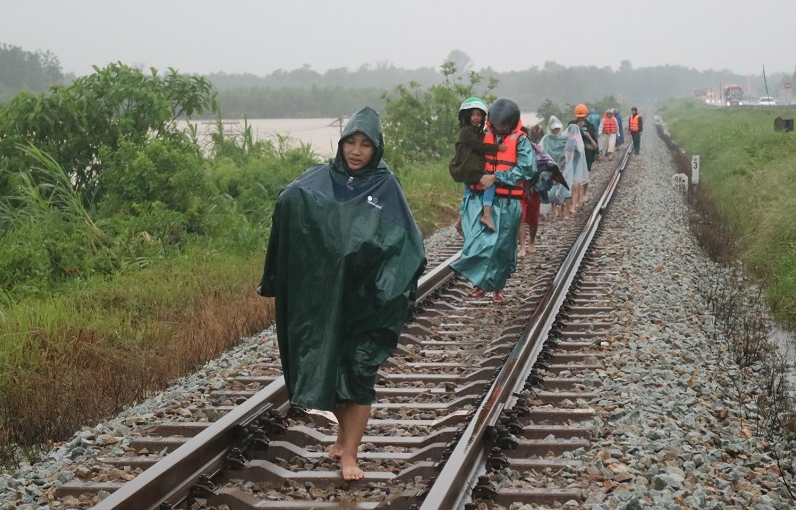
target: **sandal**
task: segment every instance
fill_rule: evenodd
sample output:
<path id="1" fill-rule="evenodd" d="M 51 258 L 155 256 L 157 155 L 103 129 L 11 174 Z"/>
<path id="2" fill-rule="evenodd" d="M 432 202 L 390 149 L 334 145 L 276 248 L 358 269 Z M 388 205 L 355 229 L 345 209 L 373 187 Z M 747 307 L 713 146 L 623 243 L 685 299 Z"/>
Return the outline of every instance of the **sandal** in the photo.
<path id="1" fill-rule="evenodd" d="M 468 295 L 468 297 L 473 298 L 480 298 L 485 297 L 486 293 L 483 289 L 476 287 Z"/>
<path id="2" fill-rule="evenodd" d="M 506 298 L 505 297 L 501 291 L 495 291 L 492 298 L 493 303 L 498 304 L 502 304 L 506 302 Z"/>

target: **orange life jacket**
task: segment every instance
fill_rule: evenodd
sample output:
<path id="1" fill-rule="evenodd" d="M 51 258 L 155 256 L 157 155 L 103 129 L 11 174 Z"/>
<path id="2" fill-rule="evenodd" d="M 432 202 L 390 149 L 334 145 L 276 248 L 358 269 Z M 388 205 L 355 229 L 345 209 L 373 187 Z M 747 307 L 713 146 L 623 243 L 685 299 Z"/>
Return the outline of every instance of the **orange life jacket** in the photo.
<path id="1" fill-rule="evenodd" d="M 519 139 L 527 135 L 519 129 L 522 123 L 518 123 L 514 130 L 499 142 L 506 146 L 506 151 L 499 151 L 495 154 L 486 154 L 484 171 L 489 174 L 493 174 L 497 171 L 507 171 L 515 167 L 518 159 L 517 154 L 517 150 Z M 514 198 L 522 198 L 524 191 L 522 185 L 516 186 L 512 186 L 496 181 L 495 186 L 496 196 L 500 196 Z M 484 136 L 483 143 L 492 144 L 497 144 L 496 136 L 494 132 L 491 128 L 487 127 Z M 485 189 L 479 184 L 469 184 L 471 190 L 483 191 Z"/>
<path id="2" fill-rule="evenodd" d="M 617 123 L 615 118 L 611 117 L 610 118 L 606 116 L 603 120 L 603 133 L 611 134 L 612 133 L 617 133 Z"/>
<path id="3" fill-rule="evenodd" d="M 634 115 L 631 115 L 629 121 L 629 128 L 631 132 L 638 132 L 640 127 L 639 124 L 639 119 L 642 117 L 638 114 Z"/>

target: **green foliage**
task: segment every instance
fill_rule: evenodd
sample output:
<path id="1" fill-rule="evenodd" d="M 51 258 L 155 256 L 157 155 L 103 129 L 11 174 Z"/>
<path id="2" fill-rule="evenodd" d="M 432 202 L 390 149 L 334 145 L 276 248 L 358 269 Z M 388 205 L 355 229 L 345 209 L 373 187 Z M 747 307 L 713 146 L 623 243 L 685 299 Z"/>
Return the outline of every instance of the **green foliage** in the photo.
<path id="1" fill-rule="evenodd" d="M 180 142 L 186 135 L 176 128 L 176 119 L 216 107 L 210 84 L 205 78 L 181 75 L 172 69 L 163 79 L 151 68 L 149 77 L 137 69 L 118 63 L 102 69 L 95 68 L 94 74 L 78 78 L 70 87 L 54 87 L 48 94 L 34 95 L 22 92 L 0 110 L 0 132 L 4 133 L 0 145 L 0 185 L 9 180 L 8 174 L 16 169 L 28 167 L 28 161 L 13 149 L 15 144 L 32 144 L 48 154 L 63 167 L 87 206 L 93 207 L 101 195 L 103 174 L 105 163 L 101 157 L 102 147 L 114 153 L 123 139 L 137 145 L 151 138 Z"/>
<path id="2" fill-rule="evenodd" d="M 112 274 L 119 269 L 117 257 L 113 251 L 107 249 L 84 224 L 75 222 L 66 217 L 54 215 L 47 215 L 35 219 L 29 218 L 14 224 L 6 233 L 0 246 L 0 286 L 3 290 L 0 301 L 5 304 L 27 297 L 45 297 L 51 295 L 58 285 L 68 281 L 84 280 L 96 275 Z"/>
<path id="3" fill-rule="evenodd" d="M 607 109 L 612 108 L 619 108 L 623 119 L 630 114 L 630 106 L 625 106 L 624 111 L 620 107 L 620 103 L 614 96 L 610 95 L 611 96 L 606 96 L 599 100 L 586 103 L 590 110 L 593 108 L 601 118 Z"/>
<path id="4" fill-rule="evenodd" d="M 116 269 L 116 256 L 105 249 L 109 238 L 97 226 L 83 206 L 81 198 L 72 187 L 65 173 L 52 158 L 33 147 L 19 147 L 18 150 L 30 158 L 33 164 L 27 171 L 14 174 L 11 184 L 16 194 L 4 196 L 0 202 L 0 240 L 0 286 L 5 290 L 1 301 L 8 301 L 12 293 L 19 297 L 49 293 L 57 283 L 76 277 L 83 278 L 99 273 L 106 274 Z"/>
<path id="5" fill-rule="evenodd" d="M 447 160 L 435 160 L 422 163 L 413 163 L 410 171 L 405 172 L 401 179 L 401 183 L 416 222 L 424 235 L 431 235 L 439 229 L 452 224 L 458 216 L 462 198 L 462 185 L 452 180 L 449 172 Z"/>
<path id="6" fill-rule="evenodd" d="M 494 80 L 489 80 L 483 92 L 477 92 L 476 87 L 484 80 L 478 73 L 470 72 L 466 77 L 458 73 L 454 63 L 446 60 L 441 67 L 445 79 L 443 83 L 432 86 L 425 90 L 416 82 L 397 86 L 391 95 L 385 95 L 385 105 L 383 117 L 387 161 L 396 169 L 400 169 L 404 162 L 414 162 L 449 156 L 452 153 L 459 129 L 458 122 L 458 110 L 462 101 L 468 97 L 478 95 L 488 103 L 495 99 L 490 92 L 498 83 Z"/>
<path id="7" fill-rule="evenodd" d="M 153 138 L 139 145 L 127 140 L 121 140 L 115 152 L 104 146 L 100 152 L 100 157 L 106 163 L 102 181 L 103 197 L 99 205 L 99 213 L 105 217 L 121 214 L 140 215 L 150 204 L 159 203 L 164 208 L 183 215 L 188 223 L 194 226 L 188 230 L 196 230 L 205 205 L 211 194 L 211 189 L 205 173 L 202 159 L 196 146 L 181 140 L 169 141 Z"/>
<path id="8" fill-rule="evenodd" d="M 220 193 L 234 200 L 236 210 L 254 224 L 270 226 L 270 219 L 273 206 L 280 191 L 308 168 L 319 163 L 319 159 L 309 144 L 295 144 L 287 137 L 277 137 L 276 142 L 259 140 L 253 144 L 252 149 L 246 152 L 245 136 L 239 146 L 234 138 L 226 141 L 226 157 L 217 157 L 213 160 L 210 174 L 213 185 Z"/>
<path id="9" fill-rule="evenodd" d="M 541 121 L 542 125 L 546 130 L 551 116 L 555 116 L 563 123 L 567 122 L 567 118 L 566 114 L 561 107 L 549 99 L 545 99 L 537 109 L 537 116 Z"/>
<path id="10" fill-rule="evenodd" d="M 9 189 L 16 191 L 3 197 L 0 203 L 0 236 L 5 230 L 21 220 L 30 219 L 36 220 L 48 215 L 56 215 L 68 221 L 82 223 L 100 240 L 104 240 L 105 236 L 94 224 L 92 219 L 84 207 L 80 197 L 73 188 L 66 173 L 52 158 L 35 147 L 16 146 L 17 150 L 25 155 L 30 159 L 32 166 L 25 171 L 21 171 L 11 175 Z"/>

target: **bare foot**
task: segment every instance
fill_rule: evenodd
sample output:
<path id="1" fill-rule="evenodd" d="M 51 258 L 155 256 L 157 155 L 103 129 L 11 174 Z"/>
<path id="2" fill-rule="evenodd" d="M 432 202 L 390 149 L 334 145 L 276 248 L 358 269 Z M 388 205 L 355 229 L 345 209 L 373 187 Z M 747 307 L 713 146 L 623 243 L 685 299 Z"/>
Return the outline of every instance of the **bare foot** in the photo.
<path id="1" fill-rule="evenodd" d="M 520 258 L 524 258 L 526 254 L 525 250 L 523 249 L 519 251 L 518 256 Z"/>
<path id="2" fill-rule="evenodd" d="M 493 223 L 490 217 L 483 216 L 480 220 L 480 222 L 486 226 L 489 230 L 494 232 L 495 228 Z"/>
<path id="3" fill-rule="evenodd" d="M 529 253 L 535 253 L 536 251 L 536 249 L 535 244 L 530 244 L 528 250 Z"/>
<path id="4" fill-rule="evenodd" d="M 364 471 L 359 468 L 355 457 L 346 455 L 340 458 L 340 463 L 343 479 L 348 481 L 359 480 L 365 477 Z"/>
<path id="5" fill-rule="evenodd" d="M 337 443 L 336 443 L 329 447 L 328 451 L 327 451 L 330 458 L 335 459 L 341 459 L 343 450 L 342 446 Z"/>

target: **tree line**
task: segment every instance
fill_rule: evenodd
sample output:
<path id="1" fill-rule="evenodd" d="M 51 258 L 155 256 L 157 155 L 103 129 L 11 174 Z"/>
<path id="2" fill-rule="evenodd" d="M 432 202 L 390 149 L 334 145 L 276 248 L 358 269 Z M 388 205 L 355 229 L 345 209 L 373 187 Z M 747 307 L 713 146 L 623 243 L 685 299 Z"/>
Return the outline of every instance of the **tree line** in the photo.
<path id="1" fill-rule="evenodd" d="M 65 83 L 69 79 L 74 79 L 72 75 L 66 76 L 62 71 L 60 62 L 57 56 L 51 52 L 38 50 L 31 52 L 16 46 L 0 43 L 0 101 L 6 101 L 10 99 L 20 90 L 26 90 L 34 92 L 43 92 L 53 85 Z"/>
<path id="2" fill-rule="evenodd" d="M 221 72 L 203 76 L 217 92 L 221 115 L 226 118 L 294 118 L 337 117 L 351 113 L 366 103 L 379 110 L 384 107 L 386 98 L 397 86 L 407 84 L 422 90 L 440 84 L 446 79 L 442 68 L 403 69 L 386 62 L 380 62 L 374 66 L 365 64 L 356 69 L 340 68 L 319 72 L 306 65 L 294 70 L 280 69 L 264 76 L 257 76 L 250 73 L 230 74 Z M 495 80 L 494 94 L 499 97 L 512 97 L 525 111 L 536 111 L 546 100 L 558 104 L 590 103 L 611 95 L 620 103 L 648 104 L 654 101 L 676 97 L 692 97 L 695 91 L 714 88 L 718 94 L 719 86 L 734 83 L 749 86 L 752 95 L 772 95 L 771 91 L 779 90 L 793 77 L 785 73 L 775 73 L 767 76 L 769 94 L 762 74 L 749 77 L 726 70 L 701 70 L 675 65 L 636 68 L 625 59 L 618 68 L 591 66 L 567 67 L 552 61 L 520 71 L 498 72 L 489 67 L 477 71 L 485 80 Z M 19 90 L 42 92 L 50 86 L 69 82 L 73 77 L 63 75 L 57 56 L 47 52 L 29 52 L 13 46 L 0 45 L 0 101 L 7 101 Z M 453 63 L 457 70 L 465 74 L 473 71 L 473 61 L 464 53 L 454 49 L 445 61 Z"/>

